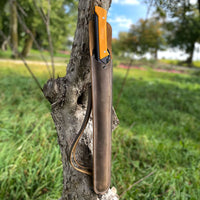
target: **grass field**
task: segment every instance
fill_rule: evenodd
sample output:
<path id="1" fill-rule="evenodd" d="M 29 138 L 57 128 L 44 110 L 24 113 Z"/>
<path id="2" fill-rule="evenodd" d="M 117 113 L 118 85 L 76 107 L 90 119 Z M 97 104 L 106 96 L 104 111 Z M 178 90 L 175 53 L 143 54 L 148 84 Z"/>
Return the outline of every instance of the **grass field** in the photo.
<path id="1" fill-rule="evenodd" d="M 31 49 L 31 50 L 27 58 L 26 59 L 26 60 L 37 61 L 44 61 L 42 57 L 41 58 L 41 53 L 37 50 Z M 60 52 L 56 52 L 55 54 L 54 52 L 54 61 L 57 62 L 61 62 L 66 63 L 70 56 Z M 10 49 L 6 50 L 8 51 L 2 51 L 0 48 L 0 59 L 11 59 L 11 57 L 12 53 Z M 50 54 L 49 52 L 44 50 L 43 52 L 42 50 L 42 54 L 44 58 L 45 58 L 47 62 L 50 62 L 51 60 Z M 21 52 L 21 46 L 19 49 L 19 52 Z"/>
<path id="2" fill-rule="evenodd" d="M 180 64 L 180 61 L 176 60 L 172 60 L 162 59 L 159 61 L 167 64 L 176 65 L 188 66 L 185 64 Z M 193 67 L 200 67 L 200 61 L 199 60 L 197 61 L 193 61 Z"/>
<path id="3" fill-rule="evenodd" d="M 183 75 L 157 72 L 149 70 L 144 72 L 133 68 L 130 72 L 116 112 L 120 120 L 120 126 L 113 132 L 112 185 L 117 186 L 118 194 L 122 194 L 127 188 L 150 173 L 155 172 L 150 177 L 135 185 L 120 198 L 127 200 L 149 200 L 153 199 L 174 200 L 200 200 L 200 84 L 200 77 L 192 75 Z M 56 132 L 50 113 L 50 106 L 38 89 L 23 65 L 1 64 L 0 69 L 0 150 L 0 199 L 8 200 L 19 199 L 34 200 L 57 199 L 61 196 L 62 188 L 62 166 Z M 116 105 L 118 95 L 126 70 L 115 68 L 113 82 L 113 104 Z M 32 65 L 33 70 L 43 85 L 47 79 L 45 66 Z M 65 66 L 57 66 L 56 70 L 59 75 L 65 75 Z"/>

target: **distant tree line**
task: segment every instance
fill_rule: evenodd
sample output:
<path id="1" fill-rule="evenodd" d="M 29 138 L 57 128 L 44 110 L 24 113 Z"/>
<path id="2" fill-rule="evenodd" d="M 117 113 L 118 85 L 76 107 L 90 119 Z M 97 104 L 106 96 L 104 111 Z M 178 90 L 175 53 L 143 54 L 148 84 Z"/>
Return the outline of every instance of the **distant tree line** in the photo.
<path id="1" fill-rule="evenodd" d="M 187 1 L 182 0 L 179 3 L 175 1 L 170 1 L 171 5 L 168 1 L 159 1 L 159 4 L 156 0 L 154 4 L 155 11 L 151 17 L 145 20 L 141 18 L 138 23 L 132 25 L 129 32 L 120 32 L 118 39 L 113 39 L 113 49 L 116 54 L 124 52 L 129 53 L 134 53 L 141 56 L 148 52 L 152 54 L 155 59 L 157 59 L 158 50 L 163 50 L 170 47 L 177 47 L 187 53 L 188 57 L 185 61 L 190 67 L 193 60 L 193 56 L 195 48 L 195 43 L 200 42 L 200 18 L 199 1 L 195 4 L 191 4 Z"/>
<path id="2" fill-rule="evenodd" d="M 48 49 L 49 43 L 49 34 L 50 34 L 54 51 L 60 49 L 66 49 L 68 41 L 68 37 L 73 35 L 75 29 L 77 14 L 77 0 L 15 0 L 0 0 L 0 29 L 7 37 L 6 39 L 0 36 L 0 47 L 4 50 L 6 49 L 6 45 L 11 44 L 13 57 L 18 57 L 18 52 L 24 57 L 26 57 L 32 47 L 36 48 L 40 47 L 41 48 Z M 21 49 L 21 52 L 18 50 Z"/>

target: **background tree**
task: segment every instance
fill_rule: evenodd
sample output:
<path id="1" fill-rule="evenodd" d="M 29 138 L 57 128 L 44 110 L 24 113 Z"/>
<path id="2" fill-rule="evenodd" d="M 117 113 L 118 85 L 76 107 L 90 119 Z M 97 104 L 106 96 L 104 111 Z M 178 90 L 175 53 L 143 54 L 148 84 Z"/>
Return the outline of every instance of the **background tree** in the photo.
<path id="1" fill-rule="evenodd" d="M 191 66 L 193 58 L 193 56 L 195 48 L 195 43 L 199 42 L 200 40 L 200 19 L 199 17 L 196 9 L 195 9 L 182 16 L 179 16 L 175 21 L 169 22 L 167 23 L 168 35 L 168 42 L 171 46 L 172 47 L 177 47 L 183 50 L 189 55 L 186 61 L 185 62 L 190 66 Z"/>
<path id="2" fill-rule="evenodd" d="M 156 16 L 147 20 L 140 19 L 138 23 L 134 25 L 135 24 L 132 25 L 130 31 L 127 33 L 122 31 L 119 35 L 119 39 L 115 40 L 113 46 L 114 44 L 114 49 L 118 49 L 118 51 L 120 51 L 128 53 L 134 53 L 138 55 L 143 55 L 148 52 L 149 52 L 153 55 L 156 60 L 157 58 L 157 54 L 158 50 L 162 50 L 164 49 L 166 45 L 166 41 L 162 22 L 157 19 L 156 20 Z"/>
<path id="3" fill-rule="evenodd" d="M 126 32 L 120 32 L 117 39 L 115 39 L 117 38 L 113 39 L 112 44 L 113 48 L 113 52 L 115 55 L 119 55 L 125 53 L 125 52 L 129 53 L 132 53 L 133 50 L 130 48 L 131 42 L 132 44 L 132 39 L 128 33 Z"/>
<path id="4" fill-rule="evenodd" d="M 17 58 L 18 56 L 18 21 L 17 14 L 18 16 L 17 11 L 17 4 L 16 0 L 10 0 L 10 5 L 9 3 L 10 9 L 10 28 L 11 42 L 12 46 L 11 44 L 12 52 L 12 57 Z"/>
<path id="5" fill-rule="evenodd" d="M 50 8 L 47 1 L 29 0 L 30 1 L 19 0 L 20 5 L 24 10 L 27 16 L 21 15 L 22 20 L 33 34 L 39 42 L 43 48 L 48 49 L 49 41 L 47 28 L 49 27 L 52 39 L 52 44 L 55 50 L 61 49 L 65 49 L 67 41 L 69 36 L 72 36 L 75 30 L 75 21 L 74 19 L 77 15 L 77 1 L 75 0 L 65 1 L 67 0 L 50 1 Z M 29 33 L 27 33 L 22 27 L 22 32 L 25 32 L 24 36 L 21 38 L 24 43 L 22 53 L 23 56 L 27 56 L 28 53 L 32 45 L 33 40 Z M 49 23 L 47 27 L 47 20 L 49 20 Z M 51 14 L 48 16 L 49 12 Z"/>
<path id="6" fill-rule="evenodd" d="M 3 1 L 0 1 L 0 28 L 7 36 L 6 40 L 2 37 L 0 37 L 0 45 L 2 50 L 7 50 L 5 49 L 8 44 L 8 40 L 10 36 L 9 31 L 10 26 L 9 28 L 10 21 L 9 16 L 10 9 L 9 8 L 9 2 L 5 0 L 1 0 Z"/>
<path id="7" fill-rule="evenodd" d="M 23 57 L 26 57 L 32 47 L 34 36 L 39 44 L 41 46 L 45 49 L 49 49 L 49 44 L 47 30 L 47 18 L 48 12 L 50 13 L 49 20 L 49 27 L 54 48 L 55 51 L 59 49 L 66 49 L 68 38 L 74 34 L 77 14 L 77 8 L 78 0 L 66 0 L 50 1 L 50 7 L 48 7 L 48 1 L 44 0 L 40 1 L 36 0 L 10 0 L 8 1 L 2 0 L 0 10 L 1 14 L 0 19 L 0 25 L 4 33 L 6 33 L 8 37 L 11 36 L 11 44 L 13 51 L 13 56 L 15 57 L 18 55 L 15 55 L 18 50 L 18 44 L 23 48 L 21 53 Z M 5 41 L 1 41 L 0 40 L 1 44 Z M 38 48 L 35 45 L 34 48 Z M 10 9 L 7 8 L 10 7 Z"/>
<path id="8" fill-rule="evenodd" d="M 168 34 L 168 42 L 171 47 L 177 47 L 186 52 L 184 53 L 190 54 L 185 62 L 190 66 L 191 66 L 193 57 L 193 55 L 195 48 L 195 43 L 200 41 L 199 40 L 199 36 L 200 12 L 200 0 L 196 0 L 196 3 L 189 0 L 172 0 L 174 1 L 165 0 L 157 1 L 154 0 L 150 1 L 146 1 L 147 5 L 148 3 L 150 8 L 153 4 L 155 6 L 157 10 L 161 13 L 166 13 L 168 17 L 168 23 L 166 23 L 166 31 Z"/>
<path id="9" fill-rule="evenodd" d="M 197 9 L 199 10 L 199 15 L 200 13 L 200 0 L 196 0 L 196 3 L 191 3 L 193 1 L 187 0 L 163 0 L 155 1 L 157 0 L 153 0 L 149 1 L 145 1 L 149 6 L 150 8 L 153 5 L 158 8 L 161 8 L 166 12 L 172 17 L 175 17 L 178 11 L 180 15 L 180 9 L 181 7 L 181 12 L 183 15 L 186 11 L 191 9 L 192 6 L 193 8 L 193 4 L 195 4 Z"/>
<path id="10" fill-rule="evenodd" d="M 150 52 L 154 57 L 154 59 L 157 59 L 157 54 L 158 50 L 163 50 L 164 48 L 165 42 L 164 35 L 164 31 L 162 27 L 162 23 L 155 19 L 156 18 L 151 18 L 147 20 L 145 20 L 141 19 L 136 25 L 132 25 L 131 29 L 129 33 L 131 38 L 132 38 L 131 48 L 136 51 L 139 55 L 142 55 L 148 52 Z"/>

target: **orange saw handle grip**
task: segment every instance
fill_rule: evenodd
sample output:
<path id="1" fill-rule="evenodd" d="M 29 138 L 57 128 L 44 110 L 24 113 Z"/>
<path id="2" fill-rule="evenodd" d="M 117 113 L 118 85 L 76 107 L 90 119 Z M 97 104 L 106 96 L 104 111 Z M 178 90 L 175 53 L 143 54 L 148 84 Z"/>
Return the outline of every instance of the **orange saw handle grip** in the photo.
<path id="1" fill-rule="evenodd" d="M 110 58 L 110 56 L 108 51 L 107 42 L 107 11 L 101 7 L 95 6 L 94 17 L 94 21 L 95 39 L 95 56 L 97 60 L 102 62 L 106 64 L 107 63 L 109 62 Z"/>

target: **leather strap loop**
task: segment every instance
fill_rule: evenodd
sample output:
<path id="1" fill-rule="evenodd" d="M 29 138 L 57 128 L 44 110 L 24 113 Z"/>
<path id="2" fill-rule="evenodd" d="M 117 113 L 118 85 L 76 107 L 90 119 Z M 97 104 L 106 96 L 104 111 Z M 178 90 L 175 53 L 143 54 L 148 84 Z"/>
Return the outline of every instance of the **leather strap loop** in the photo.
<path id="1" fill-rule="evenodd" d="M 86 113 L 81 127 L 79 131 L 72 144 L 70 152 L 70 162 L 73 168 L 80 172 L 81 172 L 88 175 L 92 175 L 92 171 L 87 167 L 83 166 L 80 164 L 78 162 L 75 155 L 76 151 L 76 148 L 79 141 L 82 135 L 83 134 L 88 122 L 90 115 L 92 107 L 92 96 L 91 83 L 88 87 L 88 100 Z M 75 166 L 73 162 L 74 159 L 74 161 L 78 167 Z"/>

